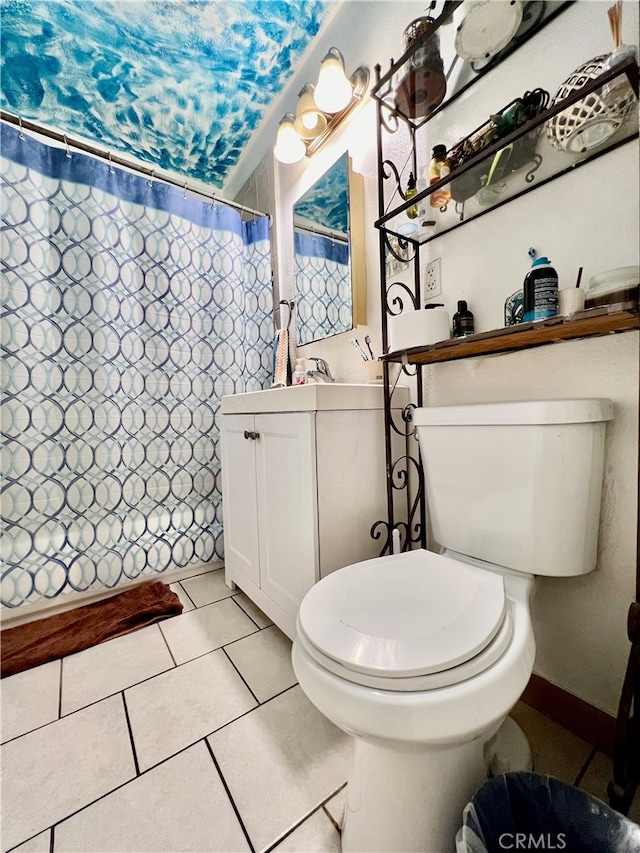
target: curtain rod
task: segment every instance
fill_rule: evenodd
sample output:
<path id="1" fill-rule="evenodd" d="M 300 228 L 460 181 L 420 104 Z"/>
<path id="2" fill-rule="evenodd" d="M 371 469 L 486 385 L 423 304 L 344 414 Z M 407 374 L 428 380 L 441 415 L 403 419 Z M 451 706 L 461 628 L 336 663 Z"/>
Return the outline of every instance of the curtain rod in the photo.
<path id="1" fill-rule="evenodd" d="M 335 242 L 349 244 L 349 236 L 343 233 L 317 224 L 311 225 L 305 225 L 294 221 L 294 231 L 297 231 L 328 238 Z"/>
<path id="2" fill-rule="evenodd" d="M 156 173 L 155 169 L 145 167 L 133 161 L 73 138 L 67 135 L 14 115 L 0 109 L 0 119 L 17 126 L 22 130 L 30 131 L 73 147 L 105 160 L 112 164 L 120 165 L 154 179 L 196 194 L 213 202 L 218 202 L 253 216 L 267 216 L 271 222 L 270 214 L 261 212 L 236 202 L 228 200 L 214 194 L 209 195 L 202 190 L 189 186 L 188 181 L 181 182 L 171 177 Z"/>

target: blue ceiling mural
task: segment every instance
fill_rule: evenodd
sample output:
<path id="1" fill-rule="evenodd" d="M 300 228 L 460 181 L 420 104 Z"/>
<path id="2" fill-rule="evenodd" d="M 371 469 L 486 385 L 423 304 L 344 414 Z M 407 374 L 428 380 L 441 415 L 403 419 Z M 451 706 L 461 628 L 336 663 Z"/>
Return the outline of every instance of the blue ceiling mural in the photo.
<path id="1" fill-rule="evenodd" d="M 74 133 L 157 166 L 221 187 L 270 103 L 280 91 L 328 13 L 332 0 L 135 0 L 1 0 L 1 106 L 5 110 L 70 134 Z"/>
<path id="2" fill-rule="evenodd" d="M 346 152 L 320 179 L 294 204 L 294 215 L 302 219 L 347 235 L 349 229 L 348 206 L 348 156 Z"/>

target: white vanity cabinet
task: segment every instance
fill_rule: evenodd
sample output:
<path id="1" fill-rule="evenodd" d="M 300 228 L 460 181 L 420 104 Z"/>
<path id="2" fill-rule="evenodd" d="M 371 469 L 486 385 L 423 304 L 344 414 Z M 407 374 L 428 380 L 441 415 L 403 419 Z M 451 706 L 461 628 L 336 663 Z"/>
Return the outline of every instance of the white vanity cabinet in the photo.
<path id="1" fill-rule="evenodd" d="M 234 395 L 221 399 L 221 450 L 225 568 L 225 580 L 229 586 L 238 585 L 283 632 L 293 639 L 298 606 L 308 589 L 323 576 L 345 565 L 380 555 L 380 541 L 370 538 L 371 525 L 386 517 L 386 478 L 382 387 L 374 385 L 324 385 L 320 384 Z"/>

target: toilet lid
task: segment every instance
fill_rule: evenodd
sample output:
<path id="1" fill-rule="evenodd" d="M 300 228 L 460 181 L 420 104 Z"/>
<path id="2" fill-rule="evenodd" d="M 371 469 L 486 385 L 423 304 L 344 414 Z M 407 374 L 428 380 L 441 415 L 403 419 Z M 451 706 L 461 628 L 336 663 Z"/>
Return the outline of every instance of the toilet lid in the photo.
<path id="1" fill-rule="evenodd" d="M 308 641 L 324 655 L 355 672 L 392 678 L 405 678 L 436 673 L 459 665 L 477 655 L 493 640 L 504 621 L 507 605 L 502 576 L 423 549 L 376 559 L 348 566 L 329 575 L 309 590 L 300 607 L 298 625 Z"/>

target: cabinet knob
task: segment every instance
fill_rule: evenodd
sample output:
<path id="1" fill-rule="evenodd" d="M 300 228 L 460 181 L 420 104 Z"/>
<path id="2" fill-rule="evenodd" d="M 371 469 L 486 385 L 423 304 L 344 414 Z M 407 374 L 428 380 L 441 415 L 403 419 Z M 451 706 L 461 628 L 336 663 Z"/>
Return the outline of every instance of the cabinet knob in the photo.
<path id="1" fill-rule="evenodd" d="M 244 437 L 245 439 L 256 440 L 259 438 L 259 433 L 251 431 L 245 430 L 244 433 Z"/>

